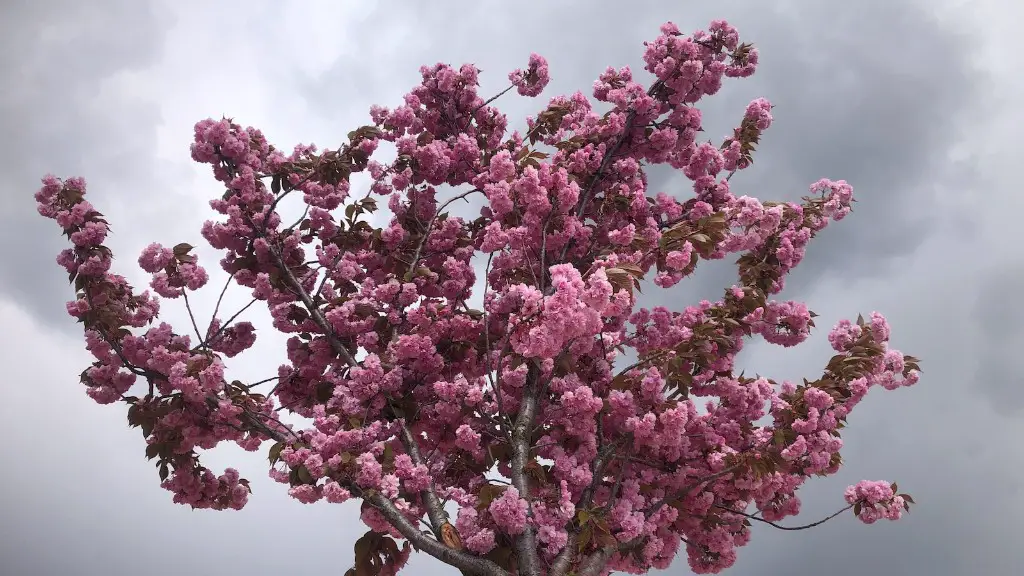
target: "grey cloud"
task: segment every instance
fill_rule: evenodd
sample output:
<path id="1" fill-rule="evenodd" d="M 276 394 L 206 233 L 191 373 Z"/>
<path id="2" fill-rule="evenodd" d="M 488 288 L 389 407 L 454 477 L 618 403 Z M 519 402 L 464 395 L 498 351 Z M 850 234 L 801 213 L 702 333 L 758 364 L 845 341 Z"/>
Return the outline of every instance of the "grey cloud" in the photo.
<path id="1" fill-rule="evenodd" d="M 974 331 L 981 346 L 975 359 L 975 380 L 980 390 L 989 400 L 996 411 L 1004 415 L 1020 415 L 1024 402 L 1021 392 L 1024 388 L 1024 375 L 1017 360 L 1024 338 L 1020 328 L 1024 323 L 1024 310 L 1017 303 L 1017 295 L 1024 293 L 1024 266 L 1018 263 L 1010 266 L 984 271 L 980 287 L 974 301 Z"/>
<path id="2" fill-rule="evenodd" d="M 748 359 L 762 370 L 787 377 L 817 373 L 830 354 L 821 332 L 837 319 L 870 308 L 884 311 L 893 326 L 893 346 L 924 359 L 924 375 L 917 387 L 889 392 L 876 389 L 851 416 L 843 455 L 848 466 L 834 478 L 811 482 L 802 492 L 805 513 L 784 523 L 794 526 L 815 520 L 840 507 L 842 488 L 862 478 L 896 481 L 919 502 L 907 518 L 897 523 L 863 527 L 849 516 L 837 518 L 822 528 L 787 534 L 762 526 L 736 567 L 735 574 L 811 573 L 811 566 L 824 567 L 832 574 L 963 574 L 973 572 L 1011 574 L 1024 562 L 1024 554 L 1013 544 L 1016 519 L 1024 510 L 1019 460 L 1013 456 L 1021 422 L 995 416 L 973 364 L 990 342 L 977 337 L 974 297 L 983 281 L 985 264 L 960 264 L 964 282 L 934 282 L 954 270 L 950 262 L 961 262 L 972 249 L 947 238 L 930 240 L 918 250 L 918 259 L 903 271 L 843 288 L 841 279 L 823 283 L 808 296 L 812 302 L 822 302 L 822 329 L 807 349 L 793 355 L 756 347 Z"/>
<path id="3" fill-rule="evenodd" d="M 799 282 L 825 272 L 851 278 L 890 274 L 899 257 L 912 253 L 934 229 L 936 212 L 931 196 L 936 185 L 965 175 L 956 173 L 946 158 L 953 144 L 961 137 L 973 112 L 983 77 L 973 66 L 974 53 L 957 32 L 940 27 L 924 8 L 904 2 L 880 2 L 810 4 L 778 26 L 788 34 L 767 34 L 761 43 L 766 61 L 761 90 L 779 106 L 775 111 L 778 122 L 765 135 L 758 159 L 764 164 L 736 182 L 743 189 L 764 190 L 766 195 L 793 198 L 807 193 L 807 185 L 821 177 L 848 180 L 856 188 L 858 200 L 851 221 L 843 221 L 823 233 L 794 280 Z"/>
<path id="4" fill-rule="evenodd" d="M 104 82 L 120 72 L 148 66 L 159 54 L 163 31 L 169 22 L 160 19 L 149 3 L 124 0 L 105 2 L 102 8 L 75 1 L 37 2 L 24 0 L 4 3 L 0 27 L 0 71 L 6 83 L 0 94 L 0 131 L 5 135 L 0 164 L 4 177 L 0 187 L 0 199 L 5 207 L 0 214 L 0 241 L 5 247 L 5 256 L 0 264 L 0 293 L 17 299 L 40 317 L 63 325 L 66 317 L 60 304 L 71 294 L 66 276 L 52 259 L 67 245 L 56 226 L 36 215 L 32 196 L 44 174 L 53 173 L 61 176 L 82 175 L 92 182 L 90 194 L 101 212 L 121 206 L 111 191 L 121 187 L 142 195 L 145 189 L 138 184 L 158 169 L 146 152 L 153 147 L 159 114 L 155 106 L 122 93 L 102 92 Z M 114 223 L 115 234 L 125 231 Z"/>
<path id="5" fill-rule="evenodd" d="M 914 3 L 873 0 L 862 2 L 698 3 L 670 9 L 660 2 L 634 1 L 628 11 L 610 2 L 522 3 L 466 2 L 440 9 L 415 2 L 380 9 L 350 38 L 358 56 L 341 56 L 326 74 L 312 78 L 291 70 L 263 69 L 283 102 L 303 100 L 339 142 L 352 126 L 340 120 L 375 103 L 393 105 L 418 81 L 417 66 L 438 61 L 479 63 L 484 95 L 502 90 L 507 72 L 523 65 L 532 50 L 549 57 L 554 80 L 541 99 L 502 98 L 513 125 L 557 94 L 587 89 L 605 65 L 638 67 L 643 44 L 670 18 L 689 31 L 726 17 L 762 49 L 762 68 L 753 79 L 730 82 L 705 108 L 707 136 L 716 142 L 736 123 L 750 99 L 765 95 L 779 107 L 752 168 L 733 179 L 737 193 L 794 200 L 818 177 L 845 178 L 859 191 L 857 210 L 817 240 L 787 291 L 822 314 L 819 330 L 806 347 L 785 351 L 752 344 L 741 359 L 759 372 L 779 378 L 814 376 L 830 355 L 823 333 L 838 318 L 879 308 L 893 320 L 895 345 L 924 359 L 925 377 L 916 389 L 874 393 L 852 417 L 844 454 L 849 466 L 837 478 L 811 481 L 803 492 L 805 512 L 786 524 L 812 521 L 834 510 L 845 485 L 862 477 L 896 479 L 920 504 L 904 522 L 864 527 L 848 516 L 811 530 L 787 534 L 761 526 L 731 574 L 916 574 L 1013 573 L 1024 563 L 1013 524 L 1024 508 L 1014 443 L 1021 425 L 996 415 L 991 407 L 1019 408 L 1011 343 L 1020 343 L 1012 310 L 991 305 L 1024 287 L 1023 273 L 985 268 L 974 232 L 962 238 L 944 228 L 959 219 L 935 200 L 935 189 L 965 183 L 990 186 L 989 206 L 1003 202 L 1001 189 L 970 164 L 945 166 L 948 149 L 960 136 L 985 81 L 972 67 L 974 41 L 942 28 Z M 349 566 L 353 534 L 359 530 L 355 507 L 303 506 L 286 497 L 283 487 L 259 476 L 266 460 L 227 449 L 211 455 L 210 467 L 236 465 L 255 476 L 253 502 L 243 513 L 195 513 L 171 504 L 142 455 L 137 431 L 124 429 L 122 413 L 91 404 L 73 380 L 88 360 L 79 352 L 55 361 L 49 351 L 81 348 L 45 326 L 74 327 L 60 308 L 68 287 L 51 257 L 65 245 L 53 226 L 35 215 L 30 196 L 41 173 L 83 174 L 95 181 L 96 203 L 127 211 L 166 209 L 132 194 L 162 168 L 149 152 L 160 120 L 156 106 L 112 89 L 96 100 L 105 80 L 126 69 L 146 67 L 157 59 L 166 23 L 146 2 L 107 2 L 103 12 L 74 3 L 5 3 L 0 58 L 5 77 L 19 80 L 0 94 L 0 128 L 8 135 L 0 242 L 25 248 L 0 263 L 0 291 L 44 325 L 25 329 L 26 319 L 2 309 L 6 330 L 18 330 L 18 344 L 0 351 L 11 370 L 0 401 L 0 430 L 11 439 L 31 433 L 32 443 L 6 442 L 0 456 L 18 470 L 0 477 L 4 497 L 0 541 L 4 569 L 19 575 L 173 573 L 217 574 L 343 571 Z M 714 296 L 734 277 L 729 262 L 718 262 L 670 293 L 673 304 Z M 651 190 L 689 195 L 685 183 L 664 170 L 651 172 Z M 66 433 L 52 433 L 45 414 L 31 414 L 41 396 L 51 403 Z M 426 556 L 416 556 L 409 573 L 450 574 Z M 275 43 L 270 13 L 259 13 L 250 24 Z M 686 574 L 682 557 L 667 573 Z M 663 301 L 648 290 L 647 305 Z M 974 334 L 952 341 L 945 334 Z"/>
<path id="6" fill-rule="evenodd" d="M 423 62 L 488 62 L 481 76 L 484 95 L 502 89 L 507 71 L 520 66 L 531 50 L 545 55 L 551 63 L 553 81 L 542 97 L 532 101 L 507 96 L 500 102 L 514 128 L 555 94 L 586 91 L 603 67 L 629 64 L 641 74 L 642 42 L 657 35 L 660 23 L 673 19 L 684 31 L 704 27 L 714 18 L 726 18 L 738 27 L 742 37 L 761 48 L 762 63 L 755 77 L 727 82 L 720 93 L 699 104 L 705 114 L 705 136 L 716 143 L 732 130 L 749 101 L 763 95 L 776 104 L 774 125 L 766 132 L 752 167 L 733 178 L 735 192 L 776 200 L 798 200 L 818 178 L 846 179 L 854 185 L 858 201 L 853 215 L 822 233 L 789 283 L 791 296 L 819 279 L 822 274 L 840 274 L 850 278 L 885 275 L 920 244 L 935 227 L 936 208 L 930 197 L 938 186 L 954 186 L 976 176 L 966 166 L 949 162 L 947 153 L 977 112 L 976 101 L 985 79 L 974 67 L 967 39 L 939 25 L 921 4 L 875 0 L 866 2 L 823 2 L 795 9 L 789 4 L 754 9 L 737 5 L 687 6 L 685 10 L 654 9 L 649 3 L 627 16 L 616 12 L 610 4 L 588 3 L 586 15 L 580 3 L 563 3 L 536 16 L 530 11 L 487 2 L 465 7 L 465 17 L 453 22 L 443 12 L 427 9 L 381 13 L 381 21 L 418 22 L 425 30 L 443 30 L 444 41 L 422 46 L 423 36 L 411 36 L 410 46 L 387 71 L 368 64 L 366 55 L 340 58 L 331 71 L 306 85 L 307 98 L 326 114 L 339 103 L 334 86 L 372 86 L 389 78 L 406 90 L 416 84 L 416 68 Z M 681 289 L 690 297 L 718 297 L 720 289 L 736 279 L 728 263 L 714 263 Z M 650 191 L 664 191 L 684 198 L 692 194 L 687 181 L 670 168 L 650 168 Z M 370 53 L 389 49 L 374 41 L 375 30 L 365 29 L 365 43 Z M 582 17 L 588 34 L 579 35 L 569 25 Z"/>
<path id="7" fill-rule="evenodd" d="M 972 52 L 958 32 L 940 27 L 923 7 L 907 2 L 827 2 L 804 5 L 797 12 L 781 8 L 773 14 L 738 14 L 734 21 L 742 34 L 761 48 L 762 62 L 753 80 L 726 87 L 709 108 L 708 136 L 714 139 L 734 125 L 749 99 L 763 95 L 773 102 L 775 122 L 764 135 L 753 166 L 732 179 L 734 192 L 775 200 L 795 200 L 808 193 L 809 184 L 823 177 L 851 182 L 858 201 L 851 216 L 823 231 L 810 248 L 804 261 L 787 282 L 789 296 L 801 293 L 825 274 L 854 279 L 889 274 L 935 230 L 937 210 L 933 196 L 937 187 L 964 182 L 973 175 L 965 165 L 949 163 L 948 154 L 977 110 L 976 102 L 984 77 L 974 68 Z M 720 271 L 694 283 L 701 296 L 735 276 Z M 651 187 L 677 188 L 673 193 L 684 193 L 685 180 L 662 172 Z"/>
<path id="8" fill-rule="evenodd" d="M 852 216 L 828 228 L 810 248 L 807 258 L 790 279 L 787 297 L 814 298 L 808 303 L 823 315 L 811 349 L 784 354 L 754 343 L 743 357 L 753 370 L 779 377 L 815 376 L 829 356 L 823 334 L 837 318 L 880 309 L 892 316 L 898 346 L 926 359 L 925 382 L 912 390 L 875 394 L 852 418 L 845 454 L 850 465 L 838 478 L 810 482 L 804 493 L 804 513 L 786 524 L 810 522 L 840 506 L 843 487 L 864 477 L 897 479 L 922 502 L 903 523 L 865 527 L 848 515 L 816 529 L 789 534 L 761 526 L 733 571 L 737 574 L 810 574 L 825 570 L 837 574 L 962 574 L 981 564 L 994 573 L 1007 573 L 1022 560 L 1004 535 L 1010 530 L 983 494 L 966 487 L 992 484 L 993 475 L 1008 493 L 1020 494 L 1012 466 L 999 458 L 997 448 L 982 452 L 977 447 L 1001 425 L 992 424 L 981 431 L 966 422 L 990 421 L 986 406 L 967 400 L 975 389 L 962 353 L 938 338 L 932 323 L 959 313 L 958 323 L 948 323 L 943 335 L 971 325 L 963 316 L 973 288 L 966 282 L 952 290 L 931 290 L 932 278 L 950 278 L 950 254 L 923 247 L 959 218 L 944 212 L 935 195 L 939 189 L 984 180 L 973 165 L 949 163 L 950 148 L 961 139 L 987 79 L 973 68 L 971 44 L 965 37 L 934 22 L 925 8 L 906 2 L 825 3 L 752 8 L 747 5 L 688 6 L 683 19 L 663 10 L 639 9 L 626 16 L 591 2 L 586 35 L 563 31 L 581 7 L 564 3 L 537 18 L 504 11 L 493 5 L 478 9 L 493 26 L 480 26 L 476 13 L 457 24 L 445 24 L 448 40 L 412 53 L 401 65 L 441 60 L 454 63 L 487 57 L 482 80 L 498 90 L 504 74 L 533 50 L 549 57 L 554 80 L 544 96 L 584 89 L 606 65 L 638 64 L 642 41 L 655 35 L 662 20 L 675 19 L 685 30 L 703 26 L 712 18 L 727 18 L 762 49 L 762 64 L 755 78 L 729 83 L 704 107 L 708 137 L 714 141 L 728 133 L 750 100 L 763 95 L 776 104 L 776 122 L 764 137 L 753 167 L 733 179 L 735 192 L 771 199 L 797 200 L 817 178 L 845 179 L 854 184 L 859 201 Z M 730 261 L 705 264 L 696 277 L 669 292 L 647 291 L 642 301 L 649 305 L 718 297 L 736 277 Z M 308 97 L 317 103 L 361 64 L 354 59 L 342 61 Z M 689 196 L 687 184 L 670 171 L 656 168 L 650 172 L 650 190 Z M 538 102 L 503 101 L 513 123 L 536 108 Z M 887 288 L 916 284 L 915 273 L 926 279 L 923 286 L 886 295 Z M 847 296 L 840 306 L 822 287 Z M 410 15 L 432 28 L 431 14 Z M 938 414 L 946 413 L 962 424 L 950 426 Z M 681 559 L 668 572 L 687 573 Z M 1020 511 L 1022 502 L 1014 496 L 1012 507 Z"/>

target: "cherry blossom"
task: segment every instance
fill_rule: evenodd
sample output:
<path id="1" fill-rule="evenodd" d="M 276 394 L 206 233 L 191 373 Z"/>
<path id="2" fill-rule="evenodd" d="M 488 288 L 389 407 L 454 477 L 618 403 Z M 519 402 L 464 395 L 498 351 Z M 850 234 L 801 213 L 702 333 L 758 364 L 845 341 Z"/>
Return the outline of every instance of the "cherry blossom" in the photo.
<path id="1" fill-rule="evenodd" d="M 57 257 L 76 291 L 66 310 L 84 325 L 86 346 L 96 360 L 80 375 L 89 395 L 100 404 L 124 403 L 129 425 L 140 428 L 163 488 L 191 508 L 240 509 L 250 496 L 249 483 L 232 468 L 219 474 L 201 465 L 201 452 L 228 441 L 254 452 L 269 444 L 270 475 L 301 503 L 363 501 L 361 519 L 370 529 L 356 544 L 354 574 L 396 574 L 414 548 L 472 575 L 583 576 L 664 568 L 682 553 L 695 573 L 716 573 L 732 565 L 756 522 L 791 530 L 778 522 L 801 511 L 798 489 L 811 477 L 834 474 L 841 466 L 841 434 L 851 411 L 873 386 L 894 389 L 918 382 L 918 361 L 890 347 L 890 328 L 881 314 L 838 323 L 827 337 L 835 352 L 818 377 L 798 383 L 736 373 L 736 356 L 751 339 L 792 347 L 812 337 L 815 315 L 804 303 L 777 299 L 817 232 L 850 214 L 854 194 L 847 181 L 818 180 L 801 203 L 768 201 L 733 193 L 730 177 L 752 165 L 756 146 L 773 121 L 771 104 L 761 97 L 749 104 L 737 128 L 720 144 L 702 140 L 701 102 L 730 80 L 754 74 L 759 53 L 723 20 L 686 37 L 671 22 L 643 49 L 644 70 L 654 78 L 642 84 L 629 68 L 604 70 L 588 95 L 557 96 L 526 123 L 526 133 L 510 132 L 506 116 L 477 93 L 478 69 L 440 64 L 421 68 L 422 81 L 394 108 L 377 106 L 339 149 L 300 145 L 288 153 L 270 144 L 262 132 L 225 119 L 196 123 L 191 158 L 210 167 L 226 192 L 209 203 L 216 216 L 199 229 L 232 284 L 268 307 L 274 328 L 289 337 L 278 370 L 264 382 L 231 380 L 222 359 L 243 354 L 257 341 L 256 327 L 231 315 L 180 331 L 159 320 L 160 298 L 187 300 L 211 279 L 189 244 L 149 244 L 137 259 L 153 290 L 139 292 L 113 271 L 106 219 L 87 201 L 85 180 L 47 176 L 36 196 L 40 215 L 55 220 L 73 245 Z M 638 305 L 639 289 L 672 290 L 704 261 L 736 257 L 739 281 L 715 301 L 647 308 Z M 899 518 L 913 500 L 888 482 L 862 482 L 844 492 L 847 508 L 865 523 Z M 537 97 L 551 79 L 547 61 L 534 53 L 525 68 L 507 76 L 520 96 Z M 646 168 L 669 165 L 692 182 L 692 195 L 649 190 Z M 300 199 L 306 209 L 295 223 L 282 221 L 282 201 Z M 471 200 L 483 202 L 477 218 L 454 216 L 451 204 Z M 308 427 L 285 425 L 277 417 L 282 409 L 306 418 Z M 386 223 L 372 225 L 379 200 L 389 208 Z M 360 172 L 371 178 L 365 190 L 351 178 Z"/>

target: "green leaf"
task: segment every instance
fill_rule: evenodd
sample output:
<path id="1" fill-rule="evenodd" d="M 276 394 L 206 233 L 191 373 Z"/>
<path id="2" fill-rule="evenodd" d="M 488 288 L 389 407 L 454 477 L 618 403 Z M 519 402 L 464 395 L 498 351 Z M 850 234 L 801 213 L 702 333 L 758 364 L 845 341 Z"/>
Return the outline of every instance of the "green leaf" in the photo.
<path id="1" fill-rule="evenodd" d="M 577 513 L 577 520 L 580 526 L 586 525 L 590 519 L 590 511 L 580 509 Z"/>
<path id="2" fill-rule="evenodd" d="M 578 541 L 578 550 L 581 554 L 585 550 L 591 539 L 593 535 L 593 530 L 590 526 L 586 526 L 581 530 Z"/>
<path id="3" fill-rule="evenodd" d="M 280 455 L 285 446 L 282 442 L 278 442 L 271 446 L 268 454 L 268 458 L 271 464 L 275 464 L 280 458 Z"/>
<path id="4" fill-rule="evenodd" d="M 477 509 L 480 510 L 486 509 L 495 499 L 499 497 L 505 492 L 506 488 L 505 486 L 490 484 L 486 484 L 481 487 L 478 493 L 478 502 Z"/>

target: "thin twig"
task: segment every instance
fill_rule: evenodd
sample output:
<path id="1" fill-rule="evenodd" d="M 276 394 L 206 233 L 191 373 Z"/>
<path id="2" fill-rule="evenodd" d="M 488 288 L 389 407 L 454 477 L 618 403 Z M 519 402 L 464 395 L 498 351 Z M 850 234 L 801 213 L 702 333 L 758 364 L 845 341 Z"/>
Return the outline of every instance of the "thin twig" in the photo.
<path id="1" fill-rule="evenodd" d="M 850 504 L 828 516 L 820 520 L 807 524 L 799 526 L 784 526 L 749 513 L 735 510 L 715 503 L 715 507 L 740 516 L 766 524 L 778 529 L 786 531 L 797 531 L 812 528 L 820 525 L 838 516 L 844 512 L 854 507 L 856 503 Z"/>

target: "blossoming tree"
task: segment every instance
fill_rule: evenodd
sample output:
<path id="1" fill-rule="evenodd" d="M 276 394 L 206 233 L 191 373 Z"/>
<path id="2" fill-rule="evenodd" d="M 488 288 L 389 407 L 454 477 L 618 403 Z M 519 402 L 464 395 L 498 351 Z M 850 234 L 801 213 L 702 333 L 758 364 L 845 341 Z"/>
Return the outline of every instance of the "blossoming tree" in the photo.
<path id="1" fill-rule="evenodd" d="M 765 202 L 732 193 L 729 177 L 750 165 L 755 145 L 772 120 L 770 103 L 760 98 L 748 106 L 739 127 L 719 145 L 701 141 L 700 98 L 717 93 L 724 79 L 752 75 L 759 54 L 723 21 L 686 37 L 670 22 L 644 50 L 644 68 L 655 77 L 646 87 L 627 69 L 607 69 L 594 84 L 592 97 L 610 110 L 599 115 L 583 93 L 555 98 L 520 132 L 508 133 L 506 117 L 478 95 L 476 67 L 424 66 L 421 81 L 396 109 L 371 108 L 372 124 L 355 129 L 336 151 L 300 145 L 287 155 L 270 145 L 260 131 L 225 120 L 198 122 L 191 157 L 210 166 L 227 191 L 209 204 L 222 218 L 204 223 L 201 235 L 225 255 L 220 264 L 232 281 L 269 306 L 274 328 L 289 335 L 285 362 L 269 380 L 250 384 L 226 377 L 223 361 L 254 345 L 256 328 L 236 315 L 180 331 L 157 321 L 160 301 L 112 272 L 107 223 L 86 199 L 84 180 L 47 177 L 36 196 L 41 214 L 56 221 L 74 245 L 58 256 L 77 292 L 67 311 L 84 324 L 86 345 L 97 360 L 80 375 L 89 395 L 100 404 L 124 402 L 129 425 L 140 429 L 163 486 L 191 508 L 241 509 L 252 491 L 233 468 L 218 476 L 200 463 L 199 453 L 227 440 L 253 452 L 269 442 L 270 475 L 302 503 L 360 501 L 368 532 L 356 542 L 353 575 L 395 575 L 414 548 L 471 575 L 584 576 L 665 568 L 684 546 L 694 572 L 717 572 L 732 565 L 754 522 L 772 525 L 799 512 L 797 490 L 809 477 L 833 474 L 840 468 L 840 433 L 851 410 L 875 384 L 891 389 L 918 381 L 917 360 L 888 347 L 889 329 L 881 314 L 839 323 L 828 336 L 836 353 L 817 379 L 797 384 L 735 374 L 734 359 L 750 337 L 789 347 L 808 338 L 815 315 L 799 302 L 774 300 L 817 231 L 849 214 L 853 189 L 844 181 L 818 180 L 802 203 Z M 700 261 L 736 256 L 740 280 L 719 299 L 674 310 L 636 305 L 642 278 L 668 290 L 694 272 Z M 189 244 L 151 244 L 138 259 L 158 297 L 185 300 L 209 281 Z M 845 491 L 846 508 L 865 522 L 898 518 L 912 501 L 893 484 L 864 481 Z M 692 181 L 694 194 L 685 199 L 648 191 L 644 166 L 667 163 Z M 549 81 L 546 60 L 533 54 L 527 68 L 508 75 L 520 95 L 537 96 Z M 477 195 L 486 201 L 475 220 L 450 215 L 451 203 Z M 306 212 L 295 223 L 282 222 L 279 202 L 301 194 Z M 382 229 L 369 223 L 379 196 L 387 197 L 391 221 Z M 312 422 L 305 430 L 277 419 L 285 409 Z M 373 180 L 367 191 L 355 189 L 349 177 L 363 171 Z M 379 145 L 396 150 L 392 161 L 374 160 Z"/>

